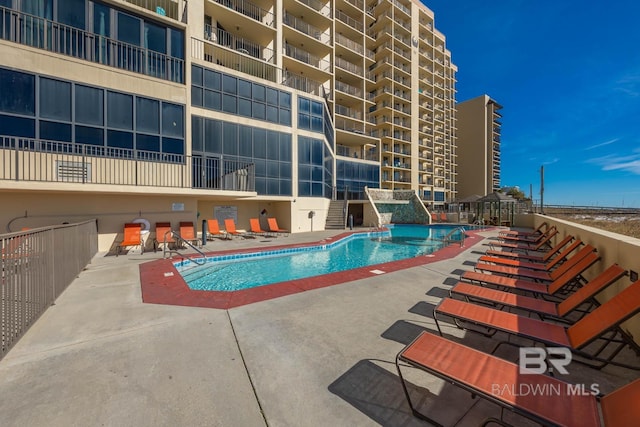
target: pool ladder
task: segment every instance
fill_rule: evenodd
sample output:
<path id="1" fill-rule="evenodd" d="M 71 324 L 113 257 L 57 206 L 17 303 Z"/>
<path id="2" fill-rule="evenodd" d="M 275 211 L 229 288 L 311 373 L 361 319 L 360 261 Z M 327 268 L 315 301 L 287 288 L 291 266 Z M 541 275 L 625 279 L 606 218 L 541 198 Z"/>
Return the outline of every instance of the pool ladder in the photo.
<path id="1" fill-rule="evenodd" d="M 457 227 L 452 230 L 444 237 L 443 241 L 447 244 L 453 243 L 454 242 L 458 242 L 460 243 L 460 247 L 464 247 L 465 239 L 465 229 L 462 227 Z M 453 234 L 457 232 L 458 231 L 462 232 L 461 233 L 461 239 L 454 239 L 452 238 Z"/>
<path id="2" fill-rule="evenodd" d="M 168 235 L 172 235 L 176 240 L 176 244 L 182 243 L 196 251 L 199 255 L 199 257 L 195 256 L 189 256 L 189 254 L 184 254 L 178 251 L 177 249 L 173 250 L 168 249 L 169 244 L 165 244 L 163 250 L 163 258 L 167 258 L 167 253 L 171 254 L 174 253 L 180 256 L 193 262 L 198 265 L 204 265 L 206 262 L 206 255 L 198 248 L 188 241 L 182 238 L 180 234 L 172 230 L 168 230 L 164 236 L 165 243 Z"/>

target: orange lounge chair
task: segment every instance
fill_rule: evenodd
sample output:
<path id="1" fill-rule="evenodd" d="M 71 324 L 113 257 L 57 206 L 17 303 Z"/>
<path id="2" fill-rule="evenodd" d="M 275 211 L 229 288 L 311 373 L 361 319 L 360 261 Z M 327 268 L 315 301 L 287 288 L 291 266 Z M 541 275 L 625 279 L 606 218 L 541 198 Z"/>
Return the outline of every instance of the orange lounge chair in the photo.
<path id="1" fill-rule="evenodd" d="M 287 235 L 289 234 L 289 230 L 281 229 L 278 224 L 276 218 L 267 218 L 267 220 L 270 231 L 275 233 Z"/>
<path id="2" fill-rule="evenodd" d="M 170 222 L 155 222 L 155 227 L 154 252 L 162 245 L 176 244 L 176 241 L 172 233 L 171 224 Z"/>
<path id="3" fill-rule="evenodd" d="M 567 236 L 555 246 L 543 254 L 532 254 L 514 251 L 505 251 L 488 249 L 485 253 L 486 255 L 504 257 L 540 262 L 547 262 L 556 254 L 562 250 L 562 248 L 573 241 L 574 237 L 569 235 Z"/>
<path id="4" fill-rule="evenodd" d="M 459 328 L 462 323 L 469 323 L 495 332 L 500 331 L 510 336 L 514 336 L 540 343 L 546 346 L 556 346 L 568 348 L 581 359 L 574 360 L 593 368 L 600 369 L 609 364 L 640 371 L 640 366 L 630 365 L 613 361 L 614 357 L 627 345 L 639 350 L 638 346 L 619 325 L 640 312 L 640 281 L 636 281 L 572 325 L 568 327 L 483 306 L 450 298 L 444 298 L 434 310 L 434 319 L 441 336 L 443 334 L 438 320 L 441 315 L 452 317 Z M 584 349 L 598 339 L 606 342 L 590 353 Z M 607 357 L 600 356 L 610 343 L 616 343 L 618 347 L 608 353 Z M 508 341 L 500 341 L 493 349 L 492 354 L 503 344 L 518 345 Z"/>
<path id="5" fill-rule="evenodd" d="M 261 229 L 260 223 L 258 218 L 250 218 L 250 233 L 254 235 L 267 236 L 278 237 L 271 233 Z"/>
<path id="6" fill-rule="evenodd" d="M 462 389 L 496 404 L 501 407 L 501 418 L 488 418 L 482 424 L 483 426 L 491 424 L 509 425 L 502 418 L 503 413 L 512 411 L 541 425 L 554 425 L 590 427 L 620 427 L 629 425 L 630 420 L 640 420 L 640 378 L 608 394 L 601 398 L 590 393 L 575 393 L 576 388 L 561 380 L 547 375 L 522 373 L 519 365 L 427 332 L 424 332 L 397 354 L 395 363 L 405 396 L 413 415 L 434 425 L 441 425 L 441 421 L 436 420 L 424 413 L 419 411 L 412 400 L 401 369 L 401 362 L 439 378 Z M 517 393 L 526 385 L 528 390 L 557 390 L 559 393 Z M 602 424 L 598 404 L 599 400 L 602 414 Z M 496 390 L 496 385 L 503 386 Z"/>
<path id="7" fill-rule="evenodd" d="M 519 236 L 526 237 L 534 237 L 539 235 L 545 232 L 549 227 L 547 222 L 542 222 L 539 226 L 532 231 L 527 231 L 507 230 L 499 231 L 499 235 Z"/>
<path id="8" fill-rule="evenodd" d="M 236 229 L 236 225 L 234 220 L 232 218 L 228 218 L 224 220 L 225 224 L 225 228 L 228 235 L 238 236 L 243 237 L 245 237 L 246 233 L 240 232 Z"/>
<path id="9" fill-rule="evenodd" d="M 493 241 L 487 243 L 491 248 L 498 247 L 505 249 L 517 250 L 526 251 L 539 251 L 544 250 L 545 247 L 551 247 L 550 240 L 559 232 L 555 229 L 550 231 L 550 233 L 546 234 L 544 238 L 537 243 L 535 242 L 531 242 L 527 243 L 523 242 L 515 242 Z"/>
<path id="10" fill-rule="evenodd" d="M 587 255 L 592 252 L 596 252 L 596 248 L 590 245 L 585 245 L 582 249 L 557 268 L 549 272 L 548 271 L 534 270 L 526 268 L 522 268 L 478 262 L 474 268 L 476 271 L 487 272 L 504 275 L 511 277 L 519 277 L 528 278 L 541 281 L 552 281 L 556 279 Z"/>
<path id="11" fill-rule="evenodd" d="M 535 244 L 542 240 L 548 235 L 554 231 L 558 232 L 557 231 L 557 227 L 553 226 L 549 228 L 544 232 L 538 235 L 532 236 L 525 236 L 499 235 L 498 238 L 503 241 L 518 243 Z"/>
<path id="12" fill-rule="evenodd" d="M 179 222 L 180 237 L 185 241 L 195 246 L 199 246 L 200 242 L 195 233 L 193 222 Z"/>
<path id="13" fill-rule="evenodd" d="M 600 259 L 599 254 L 592 252 L 551 283 L 545 284 L 529 280 L 513 278 L 494 274 L 489 274 L 472 271 L 466 271 L 460 276 L 461 280 L 476 283 L 482 286 L 491 286 L 503 289 L 526 291 L 538 295 L 554 295 L 568 290 L 572 285 L 576 286 L 584 282 L 581 274 L 592 265 Z"/>
<path id="14" fill-rule="evenodd" d="M 429 215 L 431 215 L 431 219 L 433 223 L 438 222 L 438 215 L 434 212 Z"/>
<path id="15" fill-rule="evenodd" d="M 440 215 L 440 221 L 443 222 L 448 222 L 448 218 L 446 213 L 445 212 L 441 212 Z"/>
<path id="16" fill-rule="evenodd" d="M 570 295 L 564 300 L 559 303 L 498 290 L 459 281 L 450 291 L 451 297 L 455 295 L 464 297 L 466 301 L 480 301 L 491 305 L 495 308 L 519 308 L 537 314 L 542 318 L 549 317 L 570 322 L 567 316 L 585 303 L 597 304 L 595 296 L 622 277 L 628 273 L 616 263 Z M 581 309 L 583 313 L 587 312 Z"/>
<path id="17" fill-rule="evenodd" d="M 124 236 L 123 240 L 119 243 L 116 249 L 116 256 L 118 256 L 121 250 L 126 247 L 131 247 L 140 246 L 141 250 L 141 255 L 144 251 L 144 244 L 141 233 L 142 229 L 142 224 L 138 223 L 126 223 L 124 227 Z"/>
<path id="18" fill-rule="evenodd" d="M 559 264 L 567 260 L 568 255 L 583 244 L 580 240 L 576 240 L 570 245 L 555 257 L 546 263 L 533 261 L 527 261 L 509 258 L 505 258 L 497 256 L 483 255 L 478 260 L 479 262 L 493 264 L 502 265 L 517 268 L 524 268 L 534 270 L 550 271 Z"/>
<path id="19" fill-rule="evenodd" d="M 220 237 L 225 239 L 229 238 L 227 232 L 220 229 L 218 219 L 208 219 L 207 222 L 207 239 L 212 241 L 214 237 Z"/>

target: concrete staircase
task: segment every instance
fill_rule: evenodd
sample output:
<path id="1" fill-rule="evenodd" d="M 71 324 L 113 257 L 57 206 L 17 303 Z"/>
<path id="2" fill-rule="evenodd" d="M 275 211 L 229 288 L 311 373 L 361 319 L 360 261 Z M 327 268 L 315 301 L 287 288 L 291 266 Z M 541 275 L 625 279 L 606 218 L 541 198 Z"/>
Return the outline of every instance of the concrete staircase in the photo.
<path id="1" fill-rule="evenodd" d="M 332 200 L 330 203 L 326 220 L 325 229 L 336 229 L 344 230 L 346 225 L 346 221 L 345 212 L 346 202 L 343 200 Z"/>

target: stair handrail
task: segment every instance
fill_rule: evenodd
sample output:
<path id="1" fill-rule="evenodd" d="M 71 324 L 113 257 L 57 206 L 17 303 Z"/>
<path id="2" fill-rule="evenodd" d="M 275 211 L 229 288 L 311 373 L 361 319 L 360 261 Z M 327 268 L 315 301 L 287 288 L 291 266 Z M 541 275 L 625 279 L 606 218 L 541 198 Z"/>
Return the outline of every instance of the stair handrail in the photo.
<path id="1" fill-rule="evenodd" d="M 189 256 L 189 254 L 184 254 L 178 251 L 177 249 L 173 250 L 168 249 L 169 245 L 165 243 L 163 250 L 163 258 L 166 258 L 167 253 L 174 253 L 180 256 L 193 262 L 198 265 L 204 265 L 206 262 L 206 255 L 200 250 L 195 246 L 188 241 L 183 238 L 180 234 L 172 230 L 168 230 L 164 235 L 164 242 L 167 242 L 167 235 L 172 235 L 179 242 L 183 243 L 197 252 L 201 256 L 198 258 Z"/>
<path id="2" fill-rule="evenodd" d="M 446 243 L 450 243 L 454 241 L 459 241 L 457 240 L 451 239 L 451 237 L 455 232 L 460 231 L 462 236 L 461 240 L 459 240 L 460 244 L 460 247 L 464 247 L 465 240 L 466 234 L 466 230 L 462 227 L 460 226 L 453 229 L 444 237 L 443 241 Z"/>

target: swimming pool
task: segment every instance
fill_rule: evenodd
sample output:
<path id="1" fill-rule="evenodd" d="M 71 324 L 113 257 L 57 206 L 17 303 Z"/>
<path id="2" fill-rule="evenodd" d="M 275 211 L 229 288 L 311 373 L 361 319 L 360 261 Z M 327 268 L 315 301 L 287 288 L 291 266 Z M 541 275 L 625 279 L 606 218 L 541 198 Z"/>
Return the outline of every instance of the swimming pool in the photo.
<path id="1" fill-rule="evenodd" d="M 445 246 L 444 237 L 453 232 L 451 237 L 456 240 L 460 239 L 463 227 L 455 225 L 394 225 L 388 231 L 380 232 L 356 233 L 333 243 L 302 247 L 252 252 L 208 257 L 206 263 L 200 267 L 187 259 L 174 265 L 190 288 L 194 290 L 221 291 L 233 291 L 315 276 L 419 256 L 427 256 Z"/>

